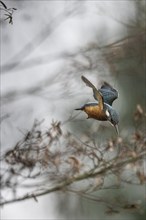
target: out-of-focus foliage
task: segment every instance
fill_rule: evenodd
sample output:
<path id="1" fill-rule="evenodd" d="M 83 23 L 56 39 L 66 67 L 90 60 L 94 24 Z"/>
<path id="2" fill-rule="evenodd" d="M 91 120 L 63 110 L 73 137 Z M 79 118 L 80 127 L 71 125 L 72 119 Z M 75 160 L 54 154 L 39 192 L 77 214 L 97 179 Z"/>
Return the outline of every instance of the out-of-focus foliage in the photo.
<path id="1" fill-rule="evenodd" d="M 4 2 L 2 1 L 0 1 L 0 11 L 1 11 L 3 16 L 1 18 L 1 22 L 4 20 L 8 20 L 9 24 L 13 24 L 13 14 L 15 10 L 18 10 L 15 8 L 8 8 Z M 3 17 L 4 15 L 4 19 Z"/>
<path id="2" fill-rule="evenodd" d="M 128 140 L 125 140 L 121 137 L 110 139 L 100 145 L 89 137 L 75 137 L 72 133 L 63 130 L 63 127 L 60 122 L 52 122 L 51 128 L 44 131 L 40 129 L 41 122 L 35 122 L 31 130 L 27 132 L 23 139 L 17 142 L 17 144 L 5 153 L 1 158 L 1 190 L 2 188 L 0 205 L 4 205 L 23 200 L 33 198 L 38 202 L 38 197 L 55 191 L 64 191 L 74 193 L 84 198 L 107 205 L 107 213 L 118 213 L 123 210 L 131 209 L 140 211 L 143 210 L 143 206 L 134 202 L 129 202 L 121 199 L 120 203 L 114 202 L 114 195 L 109 200 L 96 196 L 96 193 L 100 190 L 120 189 L 123 184 L 140 185 L 144 185 L 146 181 L 146 175 L 144 171 L 144 163 L 143 159 L 146 154 L 145 150 L 146 146 L 145 133 L 146 131 L 143 123 L 146 117 L 146 114 L 140 105 L 138 105 L 134 115 L 134 120 L 138 125 L 135 132 L 131 134 Z M 115 182 L 107 183 L 106 179 L 111 177 L 115 177 Z M 109 157 L 110 152 L 119 152 L 114 156 Z M 23 188 L 26 192 L 22 194 L 19 190 Z M 7 199 L 6 195 L 9 190 L 9 196 Z M 69 120 L 73 120 L 72 116 Z"/>
<path id="3" fill-rule="evenodd" d="M 32 130 L 28 130 L 24 137 L 13 146 L 1 157 L 2 166 L 1 183 L 2 190 L 1 199 L 1 205 L 31 198 L 33 198 L 37 201 L 38 197 L 51 192 L 58 191 L 73 193 L 89 200 L 88 207 L 91 201 L 106 204 L 106 214 L 117 214 L 122 211 L 138 213 L 139 220 L 139 213 L 144 213 L 143 202 L 144 198 L 142 198 L 138 195 L 140 202 L 134 201 L 129 201 L 128 193 L 120 194 L 117 199 L 115 190 L 119 191 L 122 187 L 126 188 L 135 186 L 137 193 L 140 188 L 144 190 L 144 185 L 146 180 L 144 168 L 144 156 L 146 152 L 145 127 L 146 118 L 145 111 L 145 101 L 146 99 L 145 84 L 145 12 L 144 1 L 135 1 L 136 8 L 137 12 L 135 17 L 129 21 L 130 23 L 125 26 L 126 32 L 124 37 L 115 42 L 101 46 L 96 41 L 75 52 L 61 52 L 56 55 L 47 54 L 33 59 L 23 60 L 26 57 L 54 32 L 55 28 L 59 26 L 65 20 L 65 16 L 58 17 L 55 21 L 46 25 L 44 30 L 23 48 L 17 55 L 18 60 L 11 60 L 11 62 L 4 65 L 3 70 L 7 73 L 12 70 L 18 71 L 23 70 L 54 61 L 58 59 L 65 59 L 65 66 L 50 78 L 49 77 L 40 83 L 29 88 L 25 88 L 18 92 L 14 90 L 8 92 L 3 96 L 3 101 L 5 105 L 27 95 L 40 96 L 47 99 L 52 105 L 52 100 L 59 98 L 63 103 L 63 99 L 68 98 L 72 103 L 74 96 L 76 100 L 80 97 L 70 92 L 74 81 L 78 80 L 81 74 L 86 73 L 96 76 L 99 79 L 104 79 L 106 75 L 104 66 L 108 64 L 110 75 L 107 77 L 112 77 L 117 83 L 123 94 L 123 100 L 119 96 L 120 110 L 120 132 L 121 136 L 117 138 L 113 138 L 109 131 L 110 138 L 107 138 L 107 134 L 102 126 L 97 126 L 94 130 L 94 136 L 92 130 L 88 129 L 84 133 L 84 126 L 80 122 L 80 116 L 77 118 L 71 117 L 67 122 L 77 122 L 69 124 L 70 132 L 66 131 L 61 122 L 53 122 L 51 126 L 45 130 L 40 129 L 40 123 L 34 123 Z M 57 110 L 61 111 L 64 107 L 64 114 L 66 118 L 67 106 L 61 104 Z M 62 210 L 62 206 L 66 201 L 57 204 Z M 9 191 L 10 198 L 6 198 L 5 193 Z M 20 193 L 22 188 L 26 189 L 23 195 Z M 98 196 L 102 189 L 104 193 L 100 197 Z M 8 115 L 4 115 L 1 121 L 6 119 Z M 115 155 L 119 146 L 120 153 Z M 74 89 L 76 93 L 78 89 L 76 84 Z M 115 181 L 109 181 L 114 175 Z M 101 135 L 103 141 L 98 141 Z M 95 213 L 91 205 L 90 210 Z M 111 193 L 109 197 L 106 190 Z M 88 124 L 87 119 L 84 123 Z M 55 88 L 53 91 L 52 84 Z M 61 86 L 60 90 L 56 90 Z"/>

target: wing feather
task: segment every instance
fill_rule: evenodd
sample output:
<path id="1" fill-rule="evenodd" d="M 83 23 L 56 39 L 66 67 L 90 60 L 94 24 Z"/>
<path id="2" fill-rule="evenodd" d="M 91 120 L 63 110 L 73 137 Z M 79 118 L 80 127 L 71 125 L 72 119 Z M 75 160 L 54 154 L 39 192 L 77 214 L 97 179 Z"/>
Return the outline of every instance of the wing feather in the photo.
<path id="1" fill-rule="evenodd" d="M 104 106 L 102 93 L 101 95 L 100 90 L 99 92 L 96 88 L 86 77 L 82 76 L 81 77 L 82 79 L 85 84 L 89 87 L 93 89 L 93 95 L 95 99 L 99 102 L 98 104 L 101 110 L 103 110 Z"/>
<path id="2" fill-rule="evenodd" d="M 106 82 L 105 81 L 99 90 L 103 97 L 105 103 L 106 103 L 112 106 L 113 101 L 118 98 L 118 94 L 117 90 L 112 87 L 111 85 Z"/>

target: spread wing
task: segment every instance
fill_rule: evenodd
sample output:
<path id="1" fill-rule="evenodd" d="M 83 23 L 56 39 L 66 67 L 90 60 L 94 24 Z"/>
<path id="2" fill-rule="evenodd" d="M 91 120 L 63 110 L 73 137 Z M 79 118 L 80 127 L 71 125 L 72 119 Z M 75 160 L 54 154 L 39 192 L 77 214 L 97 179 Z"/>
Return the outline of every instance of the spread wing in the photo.
<path id="1" fill-rule="evenodd" d="M 105 81 L 99 90 L 103 97 L 104 102 L 112 106 L 113 101 L 118 98 L 118 94 L 117 90 L 112 87 L 111 85 L 106 82 Z"/>
<path id="2" fill-rule="evenodd" d="M 82 76 L 81 77 L 83 81 L 84 81 L 87 86 L 93 89 L 93 94 L 94 98 L 98 101 L 98 104 L 101 110 L 103 110 L 104 106 L 103 99 L 103 97 L 100 91 L 99 92 L 96 88 L 86 77 Z"/>

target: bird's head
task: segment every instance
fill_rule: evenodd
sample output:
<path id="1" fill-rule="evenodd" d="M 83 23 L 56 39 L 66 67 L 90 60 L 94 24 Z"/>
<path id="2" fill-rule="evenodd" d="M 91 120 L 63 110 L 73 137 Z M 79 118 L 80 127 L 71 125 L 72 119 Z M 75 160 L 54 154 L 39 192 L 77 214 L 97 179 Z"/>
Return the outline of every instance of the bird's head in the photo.
<path id="1" fill-rule="evenodd" d="M 119 135 L 118 122 L 119 124 L 119 116 L 117 112 L 115 111 L 116 110 L 111 107 L 112 106 L 109 107 L 108 105 L 108 107 L 105 112 L 106 112 L 107 119 L 112 125 L 113 126 L 114 126 L 118 135 Z"/>

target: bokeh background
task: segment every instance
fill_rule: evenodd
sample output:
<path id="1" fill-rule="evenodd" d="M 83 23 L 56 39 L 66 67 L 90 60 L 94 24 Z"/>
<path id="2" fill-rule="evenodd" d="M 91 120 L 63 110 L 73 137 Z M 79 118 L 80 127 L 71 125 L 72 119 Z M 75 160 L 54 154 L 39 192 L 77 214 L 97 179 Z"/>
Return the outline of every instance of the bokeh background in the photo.
<path id="1" fill-rule="evenodd" d="M 106 122 L 102 123 L 94 120 L 85 120 L 86 116 L 82 113 L 78 114 L 73 110 L 88 101 L 93 101 L 92 92 L 84 84 L 81 80 L 81 75 L 84 75 L 92 81 L 98 88 L 103 80 L 112 84 L 119 92 L 119 97 L 114 104 L 114 108 L 119 112 L 120 118 L 120 122 L 119 127 L 121 136 L 128 138 L 131 131 L 135 129 L 133 117 L 137 103 L 145 109 L 146 105 L 146 97 L 145 56 L 145 36 L 146 4 L 145 0 L 137 1 L 87 1 L 61 1 L 57 0 L 31 1 L 12 1 L 3 1 L 10 8 L 14 7 L 17 9 L 13 14 L 13 25 L 9 24 L 3 14 L 1 17 L 1 151 L 4 152 L 16 143 L 32 125 L 35 119 L 45 119 L 43 126 L 47 128 L 53 119 L 63 123 L 71 116 L 77 115 L 74 121 L 70 121 L 63 126 L 79 137 L 84 133 L 92 137 L 101 141 L 116 135 L 114 129 Z M 2 219 L 94 219 L 144 219 L 144 212 L 129 212 L 117 213 L 111 216 L 105 214 L 105 207 L 94 202 L 79 198 L 75 195 L 57 193 L 39 198 L 39 204 L 32 201 L 27 201 L 6 206 L 1 211 Z M 121 195 L 129 200 L 134 200 L 142 202 L 144 199 L 144 187 L 139 187 L 139 190 L 135 192 L 135 186 L 129 186 L 129 188 L 119 190 L 118 192 L 111 191 L 108 196 L 113 193 L 118 200 Z M 105 196 L 107 192 L 102 192 L 101 195 Z"/>

